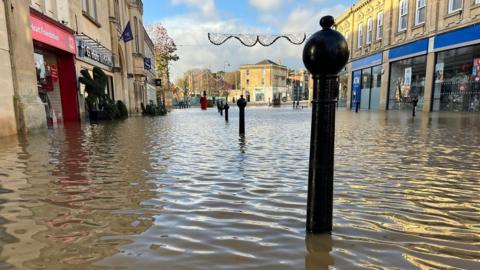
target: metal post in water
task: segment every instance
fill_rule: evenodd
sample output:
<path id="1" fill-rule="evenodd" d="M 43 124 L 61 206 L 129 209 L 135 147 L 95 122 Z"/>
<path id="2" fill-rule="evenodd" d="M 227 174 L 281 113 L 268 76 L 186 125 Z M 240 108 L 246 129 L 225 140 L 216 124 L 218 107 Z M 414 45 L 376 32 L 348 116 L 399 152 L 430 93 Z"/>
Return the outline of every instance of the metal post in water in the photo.
<path id="1" fill-rule="evenodd" d="M 345 67 L 349 57 L 349 50 L 345 38 L 338 32 L 330 28 L 334 25 L 334 17 L 326 16 L 319 21 L 323 29 L 314 34 L 306 43 L 303 53 L 303 61 L 306 67 L 313 77 L 314 83 L 314 94 L 311 135 L 307 211 L 307 233 L 327 233 L 332 231 L 333 207 L 333 187 L 334 165 L 335 110 L 339 89 L 337 74 Z"/>
<path id="2" fill-rule="evenodd" d="M 244 98 L 242 94 L 240 98 L 240 99 L 237 100 L 237 105 L 239 109 L 239 134 L 242 135 L 240 136 L 245 135 L 245 107 L 247 106 L 247 102 Z"/>
<path id="3" fill-rule="evenodd" d="M 227 102 L 224 107 L 225 113 L 225 121 L 228 122 L 229 122 L 229 110 L 230 106 L 228 104 L 228 102 Z"/>

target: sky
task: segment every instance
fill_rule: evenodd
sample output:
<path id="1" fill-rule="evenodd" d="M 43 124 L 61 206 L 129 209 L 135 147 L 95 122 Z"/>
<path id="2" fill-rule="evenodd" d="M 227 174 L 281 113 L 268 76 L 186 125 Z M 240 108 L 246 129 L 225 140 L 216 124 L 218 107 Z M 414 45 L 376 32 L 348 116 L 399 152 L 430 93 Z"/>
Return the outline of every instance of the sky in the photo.
<path id="1" fill-rule="evenodd" d="M 170 66 L 171 77 L 173 81 L 182 76 L 187 70 L 195 68 L 208 68 L 214 71 L 232 71 L 238 69 L 243 64 L 253 64 L 268 59 L 291 68 L 303 68 L 302 57 L 303 45 L 294 45 L 285 40 L 279 40 L 273 46 L 265 47 L 258 45 L 252 48 L 244 47 L 236 40 L 232 39 L 220 46 L 212 45 L 208 39 L 208 33 L 256 34 L 264 34 L 303 33 L 310 34 L 320 30 L 319 21 L 322 16 L 327 15 L 338 16 L 357 1 L 351 0 L 144 0 L 144 24 L 161 23 L 166 29 L 177 45 L 179 60 Z"/>

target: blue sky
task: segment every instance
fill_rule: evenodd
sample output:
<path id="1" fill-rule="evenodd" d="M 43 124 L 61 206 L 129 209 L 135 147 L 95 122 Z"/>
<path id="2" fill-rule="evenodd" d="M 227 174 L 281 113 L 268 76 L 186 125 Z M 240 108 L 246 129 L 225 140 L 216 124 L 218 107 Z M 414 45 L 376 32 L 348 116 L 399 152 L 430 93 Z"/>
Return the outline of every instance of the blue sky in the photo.
<path id="1" fill-rule="evenodd" d="M 266 48 L 261 47 L 247 48 L 242 46 L 235 40 L 231 40 L 222 46 L 215 46 L 209 43 L 207 36 L 208 32 L 217 33 L 247 33 L 258 34 L 281 33 L 312 33 L 319 29 L 318 22 L 321 16 L 328 14 L 336 16 L 340 14 L 356 1 L 350 0 L 144 0 L 144 24 L 162 23 L 178 46 L 179 61 L 171 65 L 171 75 L 174 80 L 190 68 L 209 68 L 213 71 L 223 70 L 225 66 L 227 71 L 237 69 L 243 64 L 255 63 L 265 59 L 270 59 L 293 68 L 304 68 L 301 59 L 302 46 L 294 46 L 285 41 L 281 41 L 270 47 Z"/>

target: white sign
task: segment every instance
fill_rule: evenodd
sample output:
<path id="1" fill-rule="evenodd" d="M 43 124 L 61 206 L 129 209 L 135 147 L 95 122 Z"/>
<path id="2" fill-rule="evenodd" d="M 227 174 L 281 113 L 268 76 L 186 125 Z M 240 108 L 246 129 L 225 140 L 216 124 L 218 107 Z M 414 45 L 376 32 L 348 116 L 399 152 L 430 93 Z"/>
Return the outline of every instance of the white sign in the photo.
<path id="1" fill-rule="evenodd" d="M 412 76 L 412 69 L 410 66 L 409 68 L 405 68 L 404 82 L 404 86 L 411 86 Z"/>

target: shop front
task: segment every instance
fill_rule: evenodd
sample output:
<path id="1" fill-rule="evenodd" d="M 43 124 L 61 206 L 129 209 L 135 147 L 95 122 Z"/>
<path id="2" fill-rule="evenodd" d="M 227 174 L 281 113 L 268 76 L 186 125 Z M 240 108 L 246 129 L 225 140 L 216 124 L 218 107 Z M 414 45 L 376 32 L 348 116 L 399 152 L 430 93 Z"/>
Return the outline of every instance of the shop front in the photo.
<path id="1" fill-rule="evenodd" d="M 417 110 L 422 111 L 424 103 L 425 82 L 427 61 L 428 39 L 423 39 L 398 47 L 389 50 L 390 72 L 388 98 L 387 104 L 388 110 L 412 110 L 413 102 L 418 101 L 417 106 Z"/>
<path id="2" fill-rule="evenodd" d="M 436 61 L 435 65 L 433 102 L 432 107 L 433 112 L 434 111 L 480 112 L 480 27 L 476 26 L 472 26 L 466 28 L 440 35 L 435 38 Z"/>
<path id="3" fill-rule="evenodd" d="M 380 104 L 381 82 L 382 71 L 383 53 L 381 52 L 352 62 L 352 84 L 351 105 L 351 109 L 355 109 L 358 105 L 360 110 L 380 110 Z"/>
<path id="4" fill-rule="evenodd" d="M 71 30 L 63 26 L 32 9 L 30 14 L 31 20 L 32 38 L 34 42 L 34 54 L 35 66 L 37 74 L 37 87 L 39 96 L 44 104 L 47 117 L 47 123 L 51 126 L 61 123 L 68 122 L 79 122 L 79 114 L 76 86 L 75 67 L 76 44 L 74 35 Z"/>
<path id="5" fill-rule="evenodd" d="M 100 43 L 93 38 L 84 33 L 79 33 L 76 35 L 77 47 L 77 60 L 76 62 L 77 78 L 81 77 L 81 70 L 87 70 L 93 78 L 93 67 L 100 67 L 106 76 L 107 82 L 105 93 L 108 97 L 114 101 L 116 98 L 113 79 L 113 55 L 110 49 Z M 89 111 L 86 104 L 85 99 L 88 95 L 85 91 L 85 85 L 79 83 L 79 94 L 78 92 L 79 107 L 82 119 L 86 120 L 87 116 L 86 112 Z"/>

